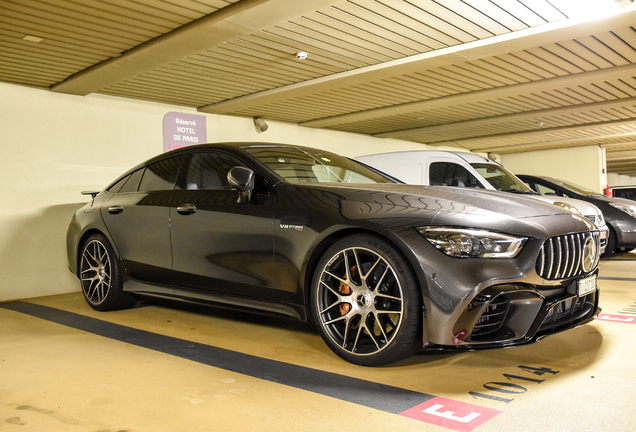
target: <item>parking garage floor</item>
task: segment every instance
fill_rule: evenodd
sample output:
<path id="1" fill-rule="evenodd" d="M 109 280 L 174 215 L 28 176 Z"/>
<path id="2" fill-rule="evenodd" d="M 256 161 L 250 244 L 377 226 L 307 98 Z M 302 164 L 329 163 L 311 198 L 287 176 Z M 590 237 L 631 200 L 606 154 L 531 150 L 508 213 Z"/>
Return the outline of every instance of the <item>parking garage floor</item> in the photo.
<path id="1" fill-rule="evenodd" d="M 134 309 L 103 314 L 90 309 L 79 293 L 0 303 L 0 431 L 178 432 L 201 431 L 472 431 L 636 431 L 636 253 L 630 253 L 601 261 L 600 285 L 603 313 L 594 322 L 524 347 L 473 352 L 424 352 L 391 367 L 365 368 L 348 364 L 331 353 L 310 324 L 240 312 L 157 301 L 142 301 Z"/>

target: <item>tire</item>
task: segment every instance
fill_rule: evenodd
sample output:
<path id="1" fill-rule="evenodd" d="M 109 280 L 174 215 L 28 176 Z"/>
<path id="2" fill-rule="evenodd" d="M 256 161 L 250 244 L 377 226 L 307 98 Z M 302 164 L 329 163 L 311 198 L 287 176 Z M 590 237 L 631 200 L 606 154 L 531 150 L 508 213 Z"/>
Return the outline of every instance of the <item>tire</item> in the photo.
<path id="1" fill-rule="evenodd" d="M 355 234 L 339 240 L 326 251 L 318 263 L 312 282 L 311 310 L 313 319 L 322 338 L 333 352 L 348 362 L 364 366 L 379 366 L 399 361 L 412 355 L 421 344 L 422 324 L 422 295 L 409 263 L 390 243 L 378 236 L 371 234 Z"/>
<path id="2" fill-rule="evenodd" d="M 85 299 L 92 308 L 99 311 L 108 311 L 124 309 L 134 306 L 137 300 L 136 296 L 123 291 L 122 277 L 118 261 L 113 249 L 108 240 L 101 234 L 93 234 L 86 240 L 81 249 L 78 275 Z"/>

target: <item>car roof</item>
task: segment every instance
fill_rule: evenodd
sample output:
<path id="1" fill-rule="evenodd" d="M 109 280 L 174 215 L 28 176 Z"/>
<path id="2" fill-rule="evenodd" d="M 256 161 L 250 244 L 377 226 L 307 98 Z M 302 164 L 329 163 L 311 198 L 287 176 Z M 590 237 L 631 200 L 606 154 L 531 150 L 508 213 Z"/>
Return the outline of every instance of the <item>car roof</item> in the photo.
<path id="1" fill-rule="evenodd" d="M 186 154 L 198 151 L 204 151 L 207 149 L 241 150 L 252 147 L 276 147 L 299 148 L 307 148 L 309 147 L 288 144 L 260 142 L 222 142 L 220 143 L 208 143 L 186 146 L 166 152 L 161 153 L 154 156 L 139 163 L 120 175 L 105 188 L 107 189 L 121 179 L 137 170 L 170 157 L 171 157 L 181 154 Z M 330 153 L 332 152 L 325 151 L 325 153 Z"/>
<path id="2" fill-rule="evenodd" d="M 474 153 L 437 150 L 411 150 L 407 151 L 401 151 L 373 154 L 356 157 L 356 160 L 364 161 L 368 158 L 382 157 L 383 161 L 390 162 L 397 160 L 401 160 L 406 157 L 417 162 L 422 162 L 417 158 L 426 160 L 432 158 L 438 158 L 453 159 L 457 160 L 461 159 L 469 163 L 476 162 L 497 164 L 496 163 L 480 155 Z"/>

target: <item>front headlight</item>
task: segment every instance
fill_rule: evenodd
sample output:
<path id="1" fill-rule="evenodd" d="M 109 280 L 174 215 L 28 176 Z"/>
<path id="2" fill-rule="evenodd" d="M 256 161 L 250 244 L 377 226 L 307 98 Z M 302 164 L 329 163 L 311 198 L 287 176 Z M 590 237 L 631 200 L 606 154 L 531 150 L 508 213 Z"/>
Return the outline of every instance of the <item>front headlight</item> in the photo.
<path id="1" fill-rule="evenodd" d="M 636 206 L 622 203 L 615 203 L 611 202 L 610 205 L 628 214 L 633 217 L 636 217 Z"/>
<path id="2" fill-rule="evenodd" d="M 484 230 L 465 229 L 446 227 L 419 227 L 417 229 L 430 243 L 449 256 L 458 257 L 499 258 L 513 258 L 518 254 L 528 238 L 492 232 Z"/>
<path id="3" fill-rule="evenodd" d="M 603 227 L 607 225 L 606 224 L 604 217 L 602 213 L 600 213 L 596 216 L 598 216 L 598 222 L 595 224 L 599 227 Z"/>
<path id="4" fill-rule="evenodd" d="M 574 214 L 581 216 L 583 216 L 581 212 L 575 207 L 572 205 L 568 203 L 562 202 L 554 202 L 553 204 L 566 210 Z"/>

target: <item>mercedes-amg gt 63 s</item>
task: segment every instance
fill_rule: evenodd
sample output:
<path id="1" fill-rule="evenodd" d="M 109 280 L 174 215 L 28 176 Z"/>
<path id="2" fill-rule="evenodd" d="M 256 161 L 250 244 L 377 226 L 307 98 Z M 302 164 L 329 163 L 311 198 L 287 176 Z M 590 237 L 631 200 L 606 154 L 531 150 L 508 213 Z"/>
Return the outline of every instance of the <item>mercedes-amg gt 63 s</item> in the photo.
<path id="1" fill-rule="evenodd" d="M 440 349 L 471 349 L 513 346 L 533 342 L 547 335 L 580 326 L 599 314 L 597 280 L 599 256 L 599 231 L 591 222 L 565 209 L 520 196 L 493 191 L 458 188 L 404 185 L 377 170 L 324 150 L 288 145 L 236 143 L 192 146 L 162 154 L 129 170 L 102 191 L 84 192 L 93 198 L 72 217 L 67 236 L 69 268 L 78 277 L 87 303 L 96 310 L 105 311 L 132 307 L 139 296 L 155 296 L 201 303 L 245 307 L 312 321 L 329 348 L 341 358 L 358 365 L 377 366 L 404 359 L 422 347 Z"/>

